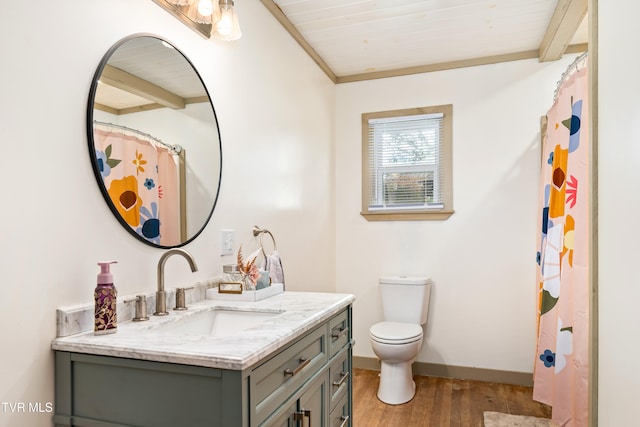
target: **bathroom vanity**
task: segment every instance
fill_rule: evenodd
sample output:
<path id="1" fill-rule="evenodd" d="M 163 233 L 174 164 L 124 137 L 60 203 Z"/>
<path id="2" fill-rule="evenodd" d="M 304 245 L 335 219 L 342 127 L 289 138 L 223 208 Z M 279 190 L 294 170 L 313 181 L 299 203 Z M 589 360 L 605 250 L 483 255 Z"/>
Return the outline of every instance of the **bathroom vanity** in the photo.
<path id="1" fill-rule="evenodd" d="M 259 302 L 203 301 L 192 304 L 186 312 L 174 312 L 162 318 L 153 317 L 147 322 L 122 322 L 116 334 L 95 336 L 91 330 L 57 338 L 51 345 L 55 352 L 56 394 L 54 422 L 56 426 L 215 426 L 350 426 L 352 407 L 351 375 L 352 353 L 352 295 L 298 292 L 285 292 Z"/>

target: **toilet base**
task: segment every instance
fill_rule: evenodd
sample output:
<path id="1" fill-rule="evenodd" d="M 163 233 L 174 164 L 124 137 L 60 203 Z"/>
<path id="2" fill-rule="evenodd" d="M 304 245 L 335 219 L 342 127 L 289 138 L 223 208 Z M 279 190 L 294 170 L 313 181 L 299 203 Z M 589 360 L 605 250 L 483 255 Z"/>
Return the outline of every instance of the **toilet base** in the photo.
<path id="1" fill-rule="evenodd" d="M 382 361 L 381 365 L 380 382 L 377 395 L 379 400 L 387 404 L 396 405 L 405 403 L 413 399 L 415 392 L 415 383 L 412 376 L 412 362 L 391 363 Z"/>

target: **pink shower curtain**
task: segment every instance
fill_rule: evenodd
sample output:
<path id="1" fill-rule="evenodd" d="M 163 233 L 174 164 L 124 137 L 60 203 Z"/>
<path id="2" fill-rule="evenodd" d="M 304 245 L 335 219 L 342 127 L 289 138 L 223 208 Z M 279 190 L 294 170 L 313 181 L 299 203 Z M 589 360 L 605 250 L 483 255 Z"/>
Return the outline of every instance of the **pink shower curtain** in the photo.
<path id="1" fill-rule="evenodd" d="M 119 129 L 107 130 L 94 128 L 96 155 L 105 186 L 113 204 L 124 221 L 139 235 L 145 239 L 158 245 L 171 246 L 180 243 L 180 226 L 179 209 L 180 205 L 178 171 L 173 156 L 166 147 L 156 146 L 150 142 L 132 135 L 124 134 Z"/>
<path id="2" fill-rule="evenodd" d="M 538 241 L 539 247 L 537 255 L 538 311 L 538 339 L 534 370 L 534 399 L 552 406 L 552 420 L 560 426 L 586 426 L 588 417 L 589 346 L 589 284 L 588 279 L 589 263 L 589 227 L 588 122 L 587 69 L 586 63 L 561 83 L 556 101 L 547 114 L 547 129 L 543 141 Z"/>

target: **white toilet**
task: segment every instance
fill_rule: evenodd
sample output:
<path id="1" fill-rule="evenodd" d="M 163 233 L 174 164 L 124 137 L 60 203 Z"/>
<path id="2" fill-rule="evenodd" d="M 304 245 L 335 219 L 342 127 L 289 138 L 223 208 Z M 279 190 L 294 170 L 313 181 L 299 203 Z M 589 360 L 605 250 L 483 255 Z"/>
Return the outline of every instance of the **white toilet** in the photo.
<path id="1" fill-rule="evenodd" d="M 415 393 L 415 385 L 412 374 L 412 365 L 423 343 L 423 330 L 422 325 L 426 324 L 431 288 L 431 280 L 426 277 L 405 277 L 383 277 L 379 279 L 384 317 L 384 321 L 373 325 L 370 329 L 371 346 L 374 352 L 381 361 L 380 383 L 377 395 L 382 402 L 389 404 L 401 404 L 410 401 Z"/>

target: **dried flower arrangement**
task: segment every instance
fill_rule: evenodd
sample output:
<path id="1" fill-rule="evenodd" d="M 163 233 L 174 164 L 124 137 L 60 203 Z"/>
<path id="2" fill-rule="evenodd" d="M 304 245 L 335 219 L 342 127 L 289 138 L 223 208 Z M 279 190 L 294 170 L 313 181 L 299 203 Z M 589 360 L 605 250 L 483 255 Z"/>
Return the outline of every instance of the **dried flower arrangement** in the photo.
<path id="1" fill-rule="evenodd" d="M 237 265 L 239 270 L 244 277 L 248 277 L 250 279 L 252 286 L 256 287 L 255 286 L 259 277 L 259 272 L 258 268 L 255 264 L 257 257 L 258 253 L 252 254 L 250 255 L 250 259 L 245 262 L 244 258 L 242 254 L 242 245 L 240 245 L 237 256 Z"/>

